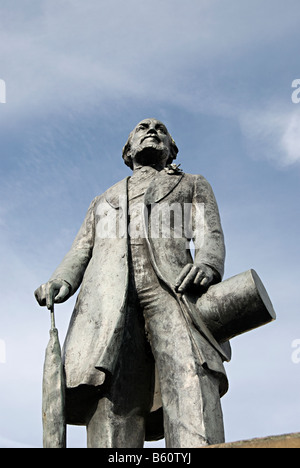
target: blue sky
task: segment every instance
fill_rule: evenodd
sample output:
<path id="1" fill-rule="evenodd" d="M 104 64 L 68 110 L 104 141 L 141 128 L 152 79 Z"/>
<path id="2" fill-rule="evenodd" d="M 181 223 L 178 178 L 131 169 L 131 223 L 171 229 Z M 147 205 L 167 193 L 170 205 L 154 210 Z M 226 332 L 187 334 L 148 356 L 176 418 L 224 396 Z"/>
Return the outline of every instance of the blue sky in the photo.
<path id="1" fill-rule="evenodd" d="M 299 250 L 300 104 L 292 103 L 293 81 L 300 78 L 299 55 L 299 0 L 154 0 L 150 3 L 115 0 L 2 0 L 0 7 L 0 79 L 6 83 L 6 104 L 0 103 L 0 139 L 1 143 L 0 206 L 1 291 L 0 350 L 5 346 L 5 356 L 0 357 L 0 446 L 19 447 L 42 447 L 41 390 L 42 368 L 50 323 L 48 312 L 38 307 L 32 292 L 49 277 L 69 248 L 92 199 L 131 172 L 122 162 L 121 151 L 130 131 L 142 118 L 155 117 L 165 122 L 179 148 L 178 162 L 185 172 L 203 174 L 212 185 L 219 204 L 227 249 L 225 279 L 253 267 L 264 282 L 277 314 L 276 322 L 232 340 L 233 360 L 226 366 L 231 388 L 222 401 L 227 441 L 299 431 L 300 373 L 297 350 L 291 344 L 300 339 L 299 314 Z M 56 308 L 56 318 L 62 342 L 67 328 L 75 297 Z M 85 428 L 69 427 L 69 447 L 85 447 Z"/>

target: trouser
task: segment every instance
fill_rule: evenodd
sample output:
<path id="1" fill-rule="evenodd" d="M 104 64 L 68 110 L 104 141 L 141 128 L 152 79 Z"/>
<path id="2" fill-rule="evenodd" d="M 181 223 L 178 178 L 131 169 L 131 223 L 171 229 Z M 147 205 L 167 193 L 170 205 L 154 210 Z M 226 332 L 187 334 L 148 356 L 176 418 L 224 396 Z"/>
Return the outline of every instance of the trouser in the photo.
<path id="1" fill-rule="evenodd" d="M 98 405 L 87 426 L 87 435 L 88 447 L 125 448 L 138 448 L 143 447 L 145 435 L 145 418 L 152 406 L 153 401 L 155 364 L 157 368 L 162 398 L 166 447 L 171 448 L 190 448 L 224 442 L 223 420 L 219 392 L 219 382 L 215 375 L 197 363 L 190 334 L 178 302 L 160 283 L 150 264 L 145 245 L 131 245 L 129 292 L 123 341 L 117 366 L 109 387 L 103 397 L 99 400 Z"/>

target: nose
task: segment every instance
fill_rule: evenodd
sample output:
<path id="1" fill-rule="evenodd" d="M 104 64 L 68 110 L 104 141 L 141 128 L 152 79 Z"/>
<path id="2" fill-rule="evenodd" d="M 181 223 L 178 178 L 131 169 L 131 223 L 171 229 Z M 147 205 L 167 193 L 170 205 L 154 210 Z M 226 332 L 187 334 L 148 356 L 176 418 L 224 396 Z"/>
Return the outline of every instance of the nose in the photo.
<path id="1" fill-rule="evenodd" d="M 154 127 L 150 127 L 147 132 L 147 134 L 153 134 L 157 135 L 157 131 Z"/>

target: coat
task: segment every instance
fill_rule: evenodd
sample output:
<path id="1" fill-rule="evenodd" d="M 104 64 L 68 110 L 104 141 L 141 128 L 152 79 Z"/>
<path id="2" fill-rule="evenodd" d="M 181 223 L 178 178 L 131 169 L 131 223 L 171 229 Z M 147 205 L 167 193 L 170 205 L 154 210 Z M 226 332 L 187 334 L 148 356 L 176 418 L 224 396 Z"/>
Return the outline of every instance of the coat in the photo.
<path id="1" fill-rule="evenodd" d="M 63 279 L 70 284 L 69 298 L 81 286 L 64 344 L 64 360 L 67 388 L 75 388 L 81 385 L 99 386 L 104 383 L 106 373 L 113 374 L 118 357 L 124 327 L 128 284 L 127 186 L 128 176 L 93 200 L 89 208 L 83 223 L 69 251 L 50 279 Z M 223 277 L 225 253 L 224 240 L 217 204 L 211 187 L 203 176 L 183 173 L 164 169 L 155 176 L 144 195 L 146 240 L 154 270 L 172 294 L 179 300 L 184 313 L 189 314 L 189 309 L 195 307 L 195 297 L 189 294 L 179 297 L 174 288 L 175 281 L 185 265 L 191 263 L 209 265 L 215 270 L 219 282 Z M 206 346 L 198 345 L 200 362 L 214 371 L 225 374 L 222 362 L 230 358 L 224 347 L 217 342 L 199 317 L 196 325 L 191 327 L 194 341 L 210 343 Z M 171 223 L 170 232 L 164 237 L 156 235 L 154 222 L 155 208 L 165 208 L 172 205 L 179 217 L 176 225 Z M 188 247 L 191 238 L 193 240 L 195 251 L 194 260 Z M 215 359 L 216 353 L 221 359 Z"/>

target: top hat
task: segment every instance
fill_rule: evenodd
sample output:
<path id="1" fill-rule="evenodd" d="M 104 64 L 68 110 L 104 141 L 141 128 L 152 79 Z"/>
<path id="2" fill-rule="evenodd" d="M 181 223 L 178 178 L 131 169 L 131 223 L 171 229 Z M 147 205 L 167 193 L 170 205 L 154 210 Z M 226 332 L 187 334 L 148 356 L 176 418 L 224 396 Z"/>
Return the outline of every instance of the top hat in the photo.
<path id="1" fill-rule="evenodd" d="M 256 272 L 252 269 L 232 277 L 212 286 L 198 299 L 196 304 L 201 318 L 214 337 L 219 343 L 223 343 L 236 336 L 271 322 L 276 319 L 276 315 L 273 306 L 266 290 L 261 280 Z M 193 318 L 197 321 L 197 317 Z"/>

